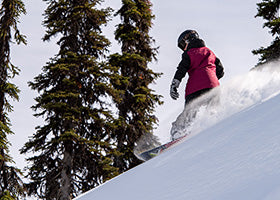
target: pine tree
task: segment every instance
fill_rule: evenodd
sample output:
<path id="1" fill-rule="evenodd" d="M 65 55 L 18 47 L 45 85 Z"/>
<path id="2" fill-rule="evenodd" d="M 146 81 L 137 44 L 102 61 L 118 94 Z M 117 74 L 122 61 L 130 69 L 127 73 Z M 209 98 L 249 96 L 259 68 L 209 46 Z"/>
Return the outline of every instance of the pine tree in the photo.
<path id="1" fill-rule="evenodd" d="M 118 117 L 116 121 L 117 127 L 115 133 L 117 151 L 123 153 L 115 158 L 115 166 L 119 168 L 120 172 L 126 171 L 142 162 L 135 157 L 133 152 L 134 148 L 138 146 L 141 138 L 149 138 L 145 141 L 153 143 L 157 142 L 156 137 L 152 135 L 153 129 L 158 120 L 153 113 L 156 105 L 161 104 L 160 95 L 154 94 L 154 91 L 149 87 L 161 74 L 153 72 L 148 66 L 151 61 L 156 58 L 157 49 L 151 46 L 154 40 L 149 34 L 154 16 L 151 11 L 151 4 L 149 0 L 122 0 L 122 6 L 115 14 L 120 16 L 121 22 L 117 27 L 115 34 L 115 38 L 121 45 L 122 54 L 117 53 L 112 55 L 109 61 L 111 65 L 116 67 L 119 78 L 115 80 L 111 80 L 114 87 L 120 91 L 119 98 L 114 98 L 118 112 Z"/>
<path id="2" fill-rule="evenodd" d="M 11 129 L 11 124 L 7 114 L 13 110 L 13 106 L 10 104 L 9 100 L 13 99 L 17 101 L 19 97 L 18 95 L 19 91 L 18 87 L 14 84 L 9 81 L 13 78 L 19 73 L 19 69 L 11 63 L 10 58 L 10 43 L 14 40 L 18 44 L 22 43 L 26 44 L 25 36 L 21 34 L 17 26 L 20 15 L 26 13 L 24 3 L 20 0 L 3 0 L 0 12 L 0 81 L 0 199 L 19 199 L 19 197 L 24 195 L 23 183 L 20 177 L 21 173 L 19 169 L 15 167 L 10 165 L 10 164 L 14 163 L 13 159 L 9 156 L 9 142 L 7 138 L 8 135 L 13 133 Z"/>
<path id="3" fill-rule="evenodd" d="M 36 154 L 27 160 L 32 164 L 28 168 L 28 177 L 31 181 L 27 184 L 29 191 L 29 195 L 34 195 L 42 199 L 51 199 L 68 200 L 92 188 L 117 175 L 117 169 L 113 167 L 112 160 L 115 153 L 113 149 L 110 134 L 114 128 L 113 119 L 107 99 L 116 93 L 108 81 L 113 74 L 111 69 L 101 62 L 107 50 L 110 43 L 101 33 L 101 26 L 106 24 L 111 13 L 111 9 L 96 9 L 101 0 L 44 0 L 49 4 L 45 12 L 44 25 L 48 28 L 43 40 L 46 41 L 55 36 L 61 36 L 57 44 L 61 47 L 59 53 L 43 67 L 43 72 L 30 83 L 31 88 L 38 91 L 40 95 L 36 99 L 37 104 L 32 107 L 37 111 L 36 117 L 45 117 L 45 125 L 39 126 L 31 139 L 26 143 L 21 152 L 26 153 L 31 151 Z"/>
<path id="4" fill-rule="evenodd" d="M 270 28 L 270 32 L 275 38 L 271 45 L 267 47 L 266 48 L 262 47 L 259 49 L 251 51 L 256 55 L 261 55 L 258 65 L 259 65 L 278 59 L 280 56 L 280 36 L 279 38 L 280 30 L 280 19 L 279 14 L 280 0 L 263 0 L 262 2 L 257 4 L 258 8 L 258 12 L 256 16 L 257 17 L 262 17 L 262 18 L 267 21 L 264 23 L 264 27 Z"/>

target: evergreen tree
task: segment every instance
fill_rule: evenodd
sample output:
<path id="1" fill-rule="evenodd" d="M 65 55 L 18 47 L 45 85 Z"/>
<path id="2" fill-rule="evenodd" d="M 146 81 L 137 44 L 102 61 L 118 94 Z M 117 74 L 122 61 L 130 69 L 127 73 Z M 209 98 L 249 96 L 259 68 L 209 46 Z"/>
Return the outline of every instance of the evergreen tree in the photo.
<path id="1" fill-rule="evenodd" d="M 20 33 L 17 27 L 19 17 L 21 14 L 25 14 L 25 6 L 21 0 L 3 0 L 2 3 L 0 13 L 0 82 L 0 199 L 17 199 L 24 194 L 23 183 L 20 177 L 21 173 L 20 170 L 10 165 L 13 161 L 9 154 L 9 142 L 7 138 L 8 134 L 13 134 L 11 127 L 10 121 L 8 117 L 8 112 L 10 112 L 14 109 L 8 100 L 12 99 L 18 100 L 18 96 L 19 90 L 16 85 L 10 82 L 10 79 L 15 78 L 13 77 L 19 73 L 19 69 L 11 63 L 10 58 L 10 44 L 14 39 L 17 44 L 23 43 L 26 44 L 25 36 Z"/>
<path id="2" fill-rule="evenodd" d="M 280 36 L 279 38 L 280 30 L 280 19 L 279 14 L 280 0 L 263 0 L 262 2 L 257 4 L 258 10 L 256 17 L 262 17 L 262 18 L 267 21 L 264 23 L 264 27 L 270 28 L 270 32 L 275 38 L 271 45 L 267 47 L 266 48 L 262 47 L 259 49 L 251 51 L 256 55 L 261 55 L 258 65 L 263 64 L 267 62 L 272 61 L 279 58 L 280 56 Z"/>
<path id="3" fill-rule="evenodd" d="M 115 153 L 113 149 L 110 134 L 113 129 L 113 118 L 106 99 L 115 93 L 108 81 L 113 72 L 108 66 L 102 63 L 101 59 L 106 52 L 110 42 L 101 34 L 101 26 L 106 24 L 111 13 L 111 9 L 96 9 L 97 5 L 102 2 L 99 0 L 44 0 L 49 4 L 45 12 L 44 25 L 48 28 L 43 40 L 46 41 L 55 36 L 61 36 L 58 42 L 60 49 L 57 55 L 48 62 L 43 68 L 43 72 L 30 83 L 31 88 L 38 91 L 40 95 L 36 99 L 37 104 L 32 107 L 37 111 L 36 117 L 45 117 L 45 125 L 37 127 L 37 131 L 22 149 L 22 153 L 35 152 L 34 156 L 27 159 L 31 164 L 28 168 L 28 177 L 31 181 L 27 184 L 29 191 L 29 195 L 34 195 L 42 199 L 51 199 L 68 200 L 90 189 L 111 178 L 117 174 L 117 170 L 112 164 L 112 159 Z"/>
<path id="4" fill-rule="evenodd" d="M 161 75 L 152 71 L 148 66 L 151 61 L 156 58 L 157 48 L 150 47 L 154 40 L 149 34 L 154 16 L 151 11 L 151 4 L 149 0 L 122 0 L 122 6 L 115 14 L 120 16 L 121 22 L 117 27 L 115 34 L 115 38 L 121 45 L 122 54 L 118 53 L 111 55 L 109 61 L 111 65 L 116 67 L 119 78 L 111 80 L 114 87 L 120 91 L 119 97 L 114 99 L 118 112 L 118 117 L 116 121 L 117 127 L 115 133 L 117 151 L 123 153 L 115 158 L 114 164 L 122 172 L 139 164 L 141 161 L 136 158 L 133 152 L 134 149 L 139 143 L 140 138 L 147 138 L 146 143 L 152 143 L 157 142 L 156 138 L 152 135 L 153 127 L 157 123 L 157 119 L 153 113 L 156 105 L 161 104 L 160 95 L 154 94 L 153 90 L 148 87 Z"/>

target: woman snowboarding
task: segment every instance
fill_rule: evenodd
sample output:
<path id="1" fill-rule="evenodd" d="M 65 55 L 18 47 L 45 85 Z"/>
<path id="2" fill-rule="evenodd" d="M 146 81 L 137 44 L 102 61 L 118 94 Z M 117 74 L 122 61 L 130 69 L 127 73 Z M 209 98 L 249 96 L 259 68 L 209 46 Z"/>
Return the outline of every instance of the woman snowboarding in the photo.
<path id="1" fill-rule="evenodd" d="M 177 90 L 182 80 L 188 72 L 189 77 L 186 85 L 185 96 L 185 110 L 177 119 L 172 125 L 171 134 L 173 140 L 182 135 L 177 130 L 182 129 L 182 125 L 187 125 L 182 123 L 182 117 L 185 124 L 186 122 L 188 125 L 194 117 L 196 113 L 197 108 L 191 108 L 190 105 L 194 100 L 203 95 L 207 93 L 214 88 L 220 86 L 219 79 L 223 77 L 224 73 L 224 69 L 220 60 L 216 56 L 209 48 L 205 46 L 205 42 L 201 39 L 199 37 L 198 33 L 194 30 L 186 30 L 179 36 L 178 41 L 178 47 L 184 51 L 182 55 L 182 59 L 178 66 L 170 87 L 170 95 L 172 99 L 177 100 L 179 96 L 179 94 Z M 214 98 L 210 94 L 209 98 L 201 104 L 203 104 L 211 102 L 211 98 Z"/>

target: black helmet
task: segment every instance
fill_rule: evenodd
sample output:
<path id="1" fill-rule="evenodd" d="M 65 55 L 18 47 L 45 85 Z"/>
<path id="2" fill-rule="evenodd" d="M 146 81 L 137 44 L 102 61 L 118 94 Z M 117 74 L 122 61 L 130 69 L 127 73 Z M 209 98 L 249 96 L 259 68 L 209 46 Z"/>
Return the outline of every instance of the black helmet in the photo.
<path id="1" fill-rule="evenodd" d="M 191 40 L 199 38 L 199 37 L 198 33 L 194 30 L 187 30 L 185 31 L 179 36 L 178 41 L 178 47 L 183 50 L 185 49 L 186 43 L 186 42 L 190 42 Z"/>

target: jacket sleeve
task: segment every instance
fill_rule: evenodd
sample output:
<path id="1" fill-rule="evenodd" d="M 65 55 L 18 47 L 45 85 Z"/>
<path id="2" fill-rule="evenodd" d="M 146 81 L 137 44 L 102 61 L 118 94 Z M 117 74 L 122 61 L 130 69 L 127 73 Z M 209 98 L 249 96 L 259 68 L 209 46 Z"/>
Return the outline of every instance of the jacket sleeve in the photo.
<path id="1" fill-rule="evenodd" d="M 219 58 L 216 58 L 215 62 L 216 68 L 216 75 L 218 79 L 222 78 L 224 75 L 224 69 L 222 64 Z"/>
<path id="2" fill-rule="evenodd" d="M 187 53 L 187 51 L 185 51 L 182 55 L 182 59 L 179 64 L 177 68 L 177 70 L 175 74 L 174 79 L 176 79 L 180 81 L 184 78 L 186 74 L 190 67 L 190 59 Z"/>

